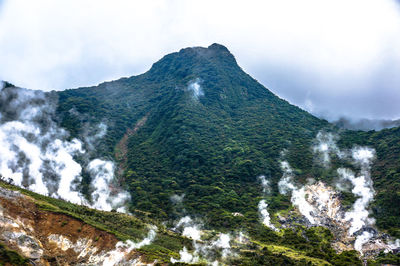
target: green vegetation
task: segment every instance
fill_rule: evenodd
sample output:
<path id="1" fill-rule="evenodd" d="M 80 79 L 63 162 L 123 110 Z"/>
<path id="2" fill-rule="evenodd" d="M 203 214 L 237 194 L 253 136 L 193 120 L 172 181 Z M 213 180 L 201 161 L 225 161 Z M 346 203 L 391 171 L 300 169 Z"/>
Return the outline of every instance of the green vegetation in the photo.
<path id="1" fill-rule="evenodd" d="M 114 212 L 110 212 L 100 211 L 82 206 L 73 204 L 65 201 L 44 196 L 0 181 L 0 186 L 12 190 L 17 190 L 34 199 L 35 203 L 41 210 L 65 214 L 97 228 L 115 235 L 119 240 L 124 241 L 128 239 L 135 241 L 140 241 L 147 236 L 148 228 L 148 224 L 157 225 L 158 231 L 155 241 L 150 245 L 139 250 L 150 258 L 148 259 L 168 262 L 171 256 L 178 256 L 178 253 L 184 245 L 191 247 L 191 241 L 165 229 L 165 227 L 156 221 L 145 217 L 138 218 L 133 216 Z M 67 222 L 63 221 L 61 225 L 65 226 Z"/>
<path id="2" fill-rule="evenodd" d="M 21 265 L 29 265 L 28 262 L 28 260 L 24 258 L 14 251 L 9 250 L 9 249 L 2 244 L 0 242 L 0 265 L 2 266 L 7 264 L 10 265 L 20 266 Z"/>
<path id="3" fill-rule="evenodd" d="M 278 244 L 301 252 L 302 256 L 309 256 L 322 259 L 334 265 L 355 265 L 359 263 L 354 253 L 346 252 L 337 257 L 325 242 L 314 232 L 310 231 L 306 241 L 289 232 L 282 236 L 260 229 L 257 205 L 262 195 L 261 187 L 256 177 L 263 174 L 271 181 L 271 192 L 266 199 L 271 213 L 287 210 L 291 206 L 288 197 L 279 195 L 276 185 L 282 174 L 279 165 L 282 150 L 286 150 L 285 156 L 295 171 L 299 182 L 304 182 L 308 178 L 330 182 L 335 180 L 336 172 L 331 169 L 325 169 L 315 164 L 310 146 L 319 130 L 340 132 L 340 148 L 350 148 L 354 145 L 369 145 L 377 150 L 377 158 L 372 169 L 372 176 L 377 194 L 372 207 L 378 227 L 396 237 L 400 237 L 400 171 L 400 128 L 368 132 L 339 130 L 324 120 L 319 119 L 279 98 L 248 75 L 237 65 L 234 58 L 225 47 L 215 44 L 207 48 L 190 48 L 165 56 L 144 74 L 101 84 L 96 87 L 54 92 L 59 97 L 58 120 L 71 133 L 71 137 L 81 137 L 87 128 L 102 122 L 108 125 L 108 133 L 97 147 L 96 155 L 114 159 L 118 144 L 129 129 L 133 129 L 138 121 L 147 116 L 147 122 L 127 138 L 125 158 L 118 158 L 122 170 L 117 178 L 124 188 L 130 192 L 132 199 L 129 210 L 140 218 L 161 221 L 171 221 L 181 217 L 183 213 L 201 217 L 208 227 L 226 231 L 244 228 L 257 240 L 270 245 Z M 99 212 L 83 209 L 70 210 L 55 204 L 59 210 L 71 211 L 89 222 L 115 232 L 122 239 L 142 236 L 141 231 L 133 228 L 142 228 L 138 220 L 127 221 L 112 213 L 104 214 L 109 220 L 122 219 L 120 222 L 138 226 L 115 228 L 105 222 L 99 225 Z M 291 252 L 283 252 L 279 258 L 265 245 L 262 251 L 265 256 L 250 252 L 246 253 L 249 262 L 289 264 Z M 205 95 L 196 100 L 187 88 L 197 78 Z M 175 206 L 169 199 L 174 194 L 185 194 L 182 206 Z M 349 206 L 355 199 L 351 194 L 343 193 L 343 203 Z M 86 193 L 89 177 L 85 174 L 82 189 Z M 243 216 L 233 216 L 232 212 L 240 212 Z M 337 158 L 333 158 L 333 166 L 337 165 Z"/>
<path id="4" fill-rule="evenodd" d="M 281 174 L 278 161 L 282 149 L 290 149 L 290 160 L 300 154 L 302 159 L 293 165 L 302 170 L 312 167 L 311 141 L 319 130 L 330 126 L 327 122 L 319 119 L 277 97 L 240 69 L 234 58 L 225 47 L 214 45 L 207 49 L 201 48 L 188 49 L 166 56 L 158 62 L 145 74 L 102 84 L 96 87 L 59 92 L 59 116 L 62 124 L 77 138 L 87 123 L 94 124 L 105 120 L 109 129 L 101 147 L 104 156 L 112 156 L 119 141 L 128 129 L 132 127 L 148 113 L 147 122 L 134 134 L 129 137 L 127 144 L 126 162 L 120 164 L 126 170 L 119 178 L 132 196 L 131 211 L 140 210 L 152 213 L 151 217 L 161 219 L 174 219 L 179 216 L 169 198 L 175 194 L 185 193 L 184 208 L 188 213 L 206 217 L 206 224 L 220 228 L 238 228 L 245 221 L 253 223 L 258 221 L 257 204 L 262 191 L 256 178 L 260 174 L 266 175 L 276 183 Z M 199 78 L 205 96 L 195 100 L 187 89 L 189 83 Z M 280 200 L 273 200 L 272 208 L 289 207 L 288 200 L 278 196 L 275 186 L 273 194 Z M 231 212 L 239 212 L 247 215 L 234 217 Z"/>
<path id="5" fill-rule="evenodd" d="M 252 237 L 253 243 L 262 248 L 266 248 L 276 257 L 276 255 L 283 256 L 287 259 L 290 259 L 301 265 L 361 265 L 361 262 L 356 251 L 348 252 L 344 252 L 337 254 L 330 243 L 333 238 L 332 234 L 328 229 L 321 227 L 317 227 L 307 228 L 300 226 L 296 228 L 286 229 L 279 233 L 274 232 L 262 225 L 257 225 L 249 232 Z"/>
<path id="6" fill-rule="evenodd" d="M 369 266 L 392 265 L 400 265 L 400 253 L 396 254 L 390 253 L 392 252 L 388 253 L 381 252 L 377 257 L 375 260 L 369 260 L 367 264 Z"/>
<path id="7" fill-rule="evenodd" d="M 249 243 L 239 248 L 234 244 L 233 249 L 240 256 L 229 259 L 229 263 L 244 265 L 259 265 L 268 262 L 275 262 L 279 265 L 346 265 L 345 262 L 352 258 L 353 265 L 358 265 L 359 261 L 355 253 L 350 256 L 346 253 L 336 254 L 329 244 L 332 236 L 328 229 L 317 227 L 308 229 L 301 227 L 294 229 L 287 229 L 282 232 L 277 233 L 258 223 L 249 233 L 251 237 Z M 178 252 L 185 246 L 192 250 L 192 241 L 168 230 L 156 221 L 145 217 L 139 218 L 121 213 L 100 211 L 69 203 L 65 201 L 44 196 L 0 181 L 0 186 L 12 190 L 17 190 L 33 199 L 35 203 L 41 210 L 64 214 L 80 220 L 97 228 L 113 234 L 121 240 L 131 239 L 137 242 L 146 236 L 148 230 L 147 225 L 151 224 L 159 226 L 156 238 L 150 245 L 142 247 L 139 251 L 150 261 L 169 262 L 171 257 L 179 258 Z M 14 252 L 0 245 L 0 261 L 7 262 L 12 259 L 15 265 L 24 265 L 27 261 Z M 99 241 L 99 236 L 95 237 L 94 241 Z M 210 235 L 215 235 L 214 231 Z"/>

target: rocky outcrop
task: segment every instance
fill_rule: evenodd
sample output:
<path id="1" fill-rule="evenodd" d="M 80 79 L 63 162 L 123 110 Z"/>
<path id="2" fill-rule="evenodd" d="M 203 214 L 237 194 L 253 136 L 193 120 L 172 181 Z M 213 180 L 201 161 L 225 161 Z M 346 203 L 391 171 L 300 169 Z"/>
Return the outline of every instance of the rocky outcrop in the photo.
<path id="1" fill-rule="evenodd" d="M 10 190 L 0 187 L 0 242 L 11 249 L 16 251 L 24 257 L 29 259 L 35 265 L 116 265 L 140 265 L 143 257 L 140 253 L 133 249 L 134 245 L 128 245 L 119 241 L 114 235 L 98 229 L 68 215 L 46 211 L 38 208 L 35 201 L 31 198 L 16 191 Z"/>
<path id="2" fill-rule="evenodd" d="M 340 199 L 340 193 L 336 191 L 331 187 L 326 185 L 322 182 L 304 186 L 304 193 L 305 203 L 309 204 L 306 209 L 309 210 L 309 214 L 313 220 L 313 224 L 303 216 L 299 216 L 298 213 L 292 212 L 285 216 L 278 216 L 278 219 L 283 228 L 294 227 L 297 223 L 308 227 L 315 226 L 322 226 L 328 228 L 333 234 L 334 238 L 332 242 L 333 248 L 339 253 L 343 251 L 356 249 L 366 258 L 376 257 L 381 251 L 386 252 L 391 251 L 396 247 L 390 243 L 391 240 L 389 235 L 380 232 L 375 228 L 371 226 L 359 231 L 352 235 L 350 233 L 350 229 L 351 225 L 350 221 L 345 219 L 345 215 L 346 211 L 343 206 Z"/>

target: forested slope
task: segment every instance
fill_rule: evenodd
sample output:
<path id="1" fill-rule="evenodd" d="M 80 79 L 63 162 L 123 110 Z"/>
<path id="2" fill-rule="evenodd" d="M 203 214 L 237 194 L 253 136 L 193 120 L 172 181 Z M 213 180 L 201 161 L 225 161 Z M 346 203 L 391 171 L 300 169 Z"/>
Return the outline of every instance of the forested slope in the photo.
<path id="1" fill-rule="evenodd" d="M 141 75 L 104 83 L 94 87 L 54 92 L 59 98 L 58 117 L 61 124 L 71 132 L 72 136 L 78 136 L 94 125 L 100 123 L 107 124 L 107 133 L 97 147 L 98 154 L 117 160 L 121 169 L 119 177 L 121 182 L 132 195 L 131 210 L 144 210 L 161 219 L 175 218 L 184 213 L 202 216 L 208 225 L 221 228 L 234 228 L 253 225 L 258 222 L 257 205 L 262 193 L 257 176 L 264 175 L 270 179 L 272 188 L 269 201 L 271 212 L 288 209 L 291 203 L 288 198 L 278 194 L 276 185 L 282 174 L 279 163 L 282 151 L 286 151 L 286 157 L 296 172 L 300 182 L 310 177 L 317 179 L 331 179 L 333 174 L 318 167 L 313 159 L 311 144 L 320 130 L 336 132 L 340 137 L 339 146 L 350 147 L 356 144 L 372 146 L 377 152 L 377 159 L 373 167 L 373 178 L 377 196 L 374 205 L 374 214 L 378 219 L 377 225 L 398 235 L 400 214 L 396 204 L 399 200 L 400 168 L 400 141 L 399 127 L 378 132 L 345 131 L 339 130 L 324 120 L 319 119 L 278 97 L 247 74 L 238 66 L 234 57 L 224 46 L 214 44 L 206 48 L 188 48 L 166 56 L 152 66 L 149 71 Z M 185 195 L 180 211 L 170 200 L 171 195 Z M 235 216 L 231 213 L 243 214 Z"/>

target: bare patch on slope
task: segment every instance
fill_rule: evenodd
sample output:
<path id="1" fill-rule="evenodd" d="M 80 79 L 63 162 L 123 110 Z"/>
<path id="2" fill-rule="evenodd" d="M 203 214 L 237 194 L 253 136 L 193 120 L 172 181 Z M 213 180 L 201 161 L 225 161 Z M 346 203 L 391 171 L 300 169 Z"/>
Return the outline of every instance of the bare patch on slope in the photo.
<path id="1" fill-rule="evenodd" d="M 116 147 L 115 156 L 118 161 L 119 161 L 120 165 L 118 172 L 119 175 L 122 174 L 125 169 L 126 166 L 128 149 L 127 145 L 129 137 L 133 135 L 146 123 L 150 113 L 147 113 L 144 117 L 137 122 L 133 129 L 131 128 L 127 129 L 127 130 L 125 134 L 117 145 Z"/>
<path id="2" fill-rule="evenodd" d="M 35 203 L 35 200 L 16 191 L 13 191 L 0 187 L 0 242 L 29 259 L 36 265 L 103 265 L 106 260 L 130 263 L 141 263 L 141 254 L 135 250 L 130 250 L 126 252 L 122 249 L 118 249 L 118 240 L 113 234 L 100 230 L 81 221 L 64 214 L 56 213 L 39 209 Z"/>

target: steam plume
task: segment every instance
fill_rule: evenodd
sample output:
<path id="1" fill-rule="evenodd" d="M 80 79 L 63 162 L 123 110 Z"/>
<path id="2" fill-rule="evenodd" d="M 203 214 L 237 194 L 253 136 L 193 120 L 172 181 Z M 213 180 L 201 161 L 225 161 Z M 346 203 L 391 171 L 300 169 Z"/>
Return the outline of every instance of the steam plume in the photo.
<path id="1" fill-rule="evenodd" d="M 201 238 L 204 232 L 201 230 L 202 226 L 194 221 L 193 219 L 188 216 L 185 216 L 178 221 L 174 229 L 175 231 L 180 230 L 182 235 L 192 239 L 193 243 L 194 251 L 190 253 L 186 247 L 185 247 L 179 252 L 180 258 L 176 259 L 171 257 L 170 261 L 173 263 L 183 262 L 184 263 L 196 263 L 203 259 L 208 262 L 213 261 L 213 264 L 218 264 L 217 258 L 225 259 L 226 258 L 233 255 L 230 244 L 231 240 L 231 236 L 227 234 L 220 233 L 216 239 L 212 239 L 204 242 Z"/>
<path id="2" fill-rule="evenodd" d="M 170 199 L 172 202 L 172 203 L 176 204 L 180 204 L 182 203 L 185 196 L 185 194 L 182 194 L 180 195 L 175 194 L 171 196 Z"/>
<path id="3" fill-rule="evenodd" d="M 291 201 L 293 205 L 297 207 L 302 215 L 306 217 L 311 224 L 315 224 L 315 220 L 312 216 L 313 208 L 306 200 L 305 195 L 305 187 L 299 187 L 293 183 L 293 172 L 288 162 L 283 160 L 281 163 L 281 168 L 283 172 L 283 176 L 279 182 L 278 181 L 278 186 L 280 193 L 285 195 L 291 192 Z"/>
<path id="4" fill-rule="evenodd" d="M 126 256 L 134 250 L 150 244 L 154 240 L 156 236 L 156 232 L 157 228 L 153 226 L 149 231 L 147 237 L 140 242 L 136 243 L 128 239 L 126 242 L 117 242 L 115 249 L 105 254 L 99 259 L 97 255 L 96 258 L 91 258 L 95 261 L 101 261 L 103 266 L 114 265 L 120 265 L 124 262 L 126 262 Z"/>
<path id="5" fill-rule="evenodd" d="M 264 199 L 260 201 L 258 205 L 258 210 L 261 217 L 262 223 L 266 226 L 274 230 L 278 230 L 276 228 L 271 222 L 270 216 L 267 208 L 268 206 L 265 199 Z M 264 175 L 262 175 L 257 178 L 260 180 L 263 190 L 264 195 L 265 195 L 270 192 L 269 182 Z"/>
<path id="6" fill-rule="evenodd" d="M 268 205 L 265 200 L 261 200 L 258 205 L 258 209 L 262 220 L 262 223 L 266 226 L 274 230 L 277 230 L 273 224 L 271 222 L 270 216 L 268 211 L 267 209 Z"/>
<path id="7" fill-rule="evenodd" d="M 179 252 L 180 257 L 179 259 L 175 259 L 171 257 L 170 261 L 174 264 L 175 263 L 179 263 L 179 262 L 183 263 L 192 264 L 196 263 L 199 261 L 199 257 L 198 256 L 193 254 L 189 252 L 188 251 L 186 247 L 182 247 L 184 248 L 180 251 Z"/>
<path id="8" fill-rule="evenodd" d="M 82 180 L 81 174 L 82 166 L 74 159 L 78 155 L 89 155 L 83 148 L 84 144 L 90 149 L 96 139 L 103 137 L 106 131 L 106 124 L 98 125 L 96 134 L 85 137 L 83 142 L 75 138 L 70 141 L 68 132 L 58 126 L 55 120 L 57 101 L 53 94 L 46 94 L 41 91 L 35 91 L 14 87 L 5 87 L 0 90 L 0 155 L 0 174 L 11 179 L 15 185 L 24 187 L 41 194 L 64 199 L 74 203 L 90 205 L 79 192 L 78 187 Z M 88 163 L 87 168 L 92 177 L 93 201 L 92 207 L 104 210 L 111 210 L 115 205 L 119 211 L 123 211 L 122 207 L 129 198 L 128 193 L 112 193 L 109 186 L 114 177 L 114 167 L 113 162 L 95 159 Z"/>
<path id="9" fill-rule="evenodd" d="M 341 153 L 336 144 L 336 141 L 337 137 L 331 133 L 327 133 L 319 132 L 316 137 L 316 142 L 313 148 L 314 153 L 318 156 L 319 160 L 324 167 L 329 167 L 330 165 L 330 160 L 331 162 L 330 155 L 333 153 L 335 153 L 341 157 Z"/>
<path id="10" fill-rule="evenodd" d="M 364 231 L 362 234 L 357 237 L 355 242 L 354 245 L 354 249 L 358 251 L 362 254 L 363 254 L 362 248 L 364 244 L 368 242 L 373 236 L 374 235 L 367 231 Z"/>
<path id="11" fill-rule="evenodd" d="M 370 202 L 373 200 L 374 194 L 373 184 L 370 172 L 372 163 L 375 157 L 375 150 L 367 147 L 355 147 L 350 150 L 340 150 L 336 144 L 337 137 L 330 133 L 325 133 L 319 132 L 316 138 L 316 143 L 313 147 L 313 151 L 319 158 L 323 166 L 330 167 L 330 155 L 335 154 L 341 159 L 349 160 L 360 172 L 356 175 L 352 170 L 345 168 L 336 169 L 340 179 L 340 187 L 344 187 L 346 182 L 351 184 L 352 192 L 357 198 L 350 211 L 343 213 L 343 215 L 337 215 L 339 211 L 337 204 L 335 200 L 336 196 L 323 185 L 318 185 L 318 190 L 314 185 L 298 186 L 293 182 L 293 172 L 288 162 L 285 161 L 281 162 L 281 168 L 284 174 L 278 184 L 280 193 L 285 194 L 292 192 L 291 201 L 308 220 L 312 224 L 322 224 L 317 214 L 324 210 L 329 210 L 325 213 L 329 218 L 341 223 L 349 224 L 348 236 L 356 236 L 356 240 L 354 244 L 354 248 L 362 253 L 362 246 L 369 241 L 376 233 L 366 230 L 375 224 L 375 220 L 369 217 L 370 212 L 368 209 Z M 331 207 L 332 203 L 335 203 L 335 208 Z"/>
<path id="12" fill-rule="evenodd" d="M 196 241 L 201 239 L 201 235 L 202 233 L 200 229 L 201 227 L 200 225 L 195 223 L 189 216 L 185 216 L 179 220 L 175 228 L 175 229 L 179 228 L 183 228 L 182 235 L 190 238 Z"/>
<path id="13" fill-rule="evenodd" d="M 31 190 L 42 194 L 57 197 L 61 197 L 75 203 L 82 203 L 82 198 L 73 185 L 81 181 L 80 173 L 82 167 L 72 158 L 76 155 L 83 153 L 82 144 L 79 140 L 75 139 L 68 141 L 68 133 L 56 125 L 52 118 L 56 106 L 54 100 L 46 96 L 43 92 L 11 87 L 1 89 L 0 96 L 0 110 L 1 114 L 0 135 L 0 173 L 4 176 L 11 178 L 16 185 L 26 187 Z"/>
<path id="14" fill-rule="evenodd" d="M 270 191 L 269 182 L 264 175 L 259 176 L 258 178 L 260 181 L 263 189 L 263 193 L 265 194 L 269 192 Z"/>
<path id="15" fill-rule="evenodd" d="M 194 79 L 196 80 L 190 82 L 188 86 L 188 90 L 192 92 L 193 94 L 193 98 L 196 100 L 198 100 L 200 96 L 203 96 L 204 94 L 203 90 L 200 84 L 201 82 L 202 81 L 198 78 Z"/>
<path id="16" fill-rule="evenodd" d="M 131 197 L 128 193 L 123 191 L 113 195 L 110 189 L 110 185 L 114 178 L 114 164 L 110 161 L 106 161 L 99 159 L 94 159 L 89 163 L 88 168 L 89 173 L 93 176 L 92 185 L 95 189 L 92 195 L 93 203 L 92 207 L 97 209 L 101 209 L 106 211 L 110 211 L 114 208 L 121 212 L 126 212 L 125 207 L 124 207 Z"/>

